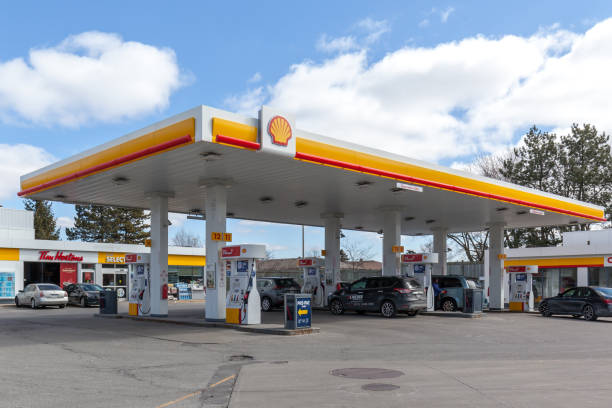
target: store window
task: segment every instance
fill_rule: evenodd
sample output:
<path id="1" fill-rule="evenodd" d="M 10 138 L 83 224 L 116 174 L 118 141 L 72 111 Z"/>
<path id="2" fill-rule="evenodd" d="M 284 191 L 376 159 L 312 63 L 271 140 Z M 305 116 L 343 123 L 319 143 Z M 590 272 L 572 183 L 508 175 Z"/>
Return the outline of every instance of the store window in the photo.
<path id="1" fill-rule="evenodd" d="M 536 295 L 536 299 L 539 297 L 540 293 L 542 298 L 552 297 L 570 288 L 576 287 L 577 283 L 577 268 L 546 268 L 544 269 L 540 269 L 540 274 L 534 280 L 534 295 Z M 537 290 L 539 293 L 535 293 Z"/>
<path id="2" fill-rule="evenodd" d="M 588 270 L 588 285 L 593 286 L 612 287 L 612 268 L 606 267 L 607 268 L 601 267 L 590 267 Z"/>
<path id="3" fill-rule="evenodd" d="M 204 268 L 200 266 L 181 266 L 169 265 L 168 270 L 168 282 L 174 284 L 179 282 L 186 283 L 203 283 L 203 278 Z"/>

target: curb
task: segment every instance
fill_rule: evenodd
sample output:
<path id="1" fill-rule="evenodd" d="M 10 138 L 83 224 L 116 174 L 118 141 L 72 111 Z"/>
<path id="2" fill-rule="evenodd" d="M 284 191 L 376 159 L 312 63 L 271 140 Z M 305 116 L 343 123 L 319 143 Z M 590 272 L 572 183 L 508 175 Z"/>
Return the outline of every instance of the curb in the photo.
<path id="1" fill-rule="evenodd" d="M 96 313 L 93 317 L 104 318 L 127 319 L 132 320 L 171 324 L 198 327 L 208 327 L 232 329 L 238 331 L 262 334 L 280 335 L 289 336 L 303 335 L 320 333 L 320 328 L 314 327 L 306 329 L 286 329 L 281 326 L 268 328 L 247 326 L 245 325 L 238 325 L 222 322 L 205 322 L 207 321 L 197 322 L 171 320 L 164 318 L 159 318 L 139 316 L 132 316 L 120 314 L 112 315 L 107 315 Z"/>
<path id="2" fill-rule="evenodd" d="M 424 316 L 448 317 L 451 318 L 466 318 L 473 319 L 485 317 L 485 313 L 474 313 L 452 312 L 422 312 L 421 314 Z"/>

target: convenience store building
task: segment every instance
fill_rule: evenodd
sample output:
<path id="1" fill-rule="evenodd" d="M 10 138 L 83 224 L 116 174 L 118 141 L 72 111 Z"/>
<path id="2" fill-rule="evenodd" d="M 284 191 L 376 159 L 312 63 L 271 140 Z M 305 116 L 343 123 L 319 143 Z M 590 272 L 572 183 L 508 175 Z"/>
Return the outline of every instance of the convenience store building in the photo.
<path id="1" fill-rule="evenodd" d="M 128 275 L 128 268 L 125 262 L 125 253 L 150 253 L 150 248 L 140 245 L 96 243 L 73 241 L 40 240 L 34 239 L 33 212 L 24 210 L 0 208 L 0 299 L 11 299 L 28 284 L 42 282 L 62 285 L 67 282 L 93 283 L 116 290 L 120 299 L 127 295 Z M 168 246 L 168 283 L 184 282 L 189 283 L 202 281 L 205 262 L 205 248 L 196 248 Z"/>

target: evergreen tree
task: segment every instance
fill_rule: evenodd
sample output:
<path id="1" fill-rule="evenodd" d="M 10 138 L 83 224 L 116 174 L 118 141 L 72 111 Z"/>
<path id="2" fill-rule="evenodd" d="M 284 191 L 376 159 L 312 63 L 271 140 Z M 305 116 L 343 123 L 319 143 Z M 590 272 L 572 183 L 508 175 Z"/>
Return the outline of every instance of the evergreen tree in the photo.
<path id="1" fill-rule="evenodd" d="M 578 200 L 600 205 L 606 208 L 606 212 L 609 220 L 611 215 L 612 185 L 612 168 L 611 151 L 609 143 L 609 136 L 604 133 L 599 134 L 594 126 L 585 123 L 582 128 L 573 123 L 570 134 L 561 138 L 560 160 L 561 173 L 559 179 L 562 181 L 559 186 L 559 194 Z M 586 229 L 587 225 L 583 225 L 582 229 Z"/>
<path id="2" fill-rule="evenodd" d="M 547 192 L 554 192 L 558 190 L 559 178 L 559 156 L 561 150 L 555 134 L 541 131 L 534 125 L 524 137 L 522 145 L 513 149 L 513 154 L 502 161 L 499 173 L 503 179 L 513 183 Z M 522 228 L 505 231 L 505 243 L 509 248 L 548 246 L 555 246 L 561 242 L 561 237 L 559 229 L 554 227 L 540 227 L 536 228 Z"/>
<path id="3" fill-rule="evenodd" d="M 127 244 L 143 244 L 145 240 L 149 237 L 148 224 L 148 216 L 140 209 L 133 209 L 114 207 L 110 207 L 91 205 L 76 205 L 75 227 L 66 229 L 66 234 L 69 240 L 81 240 L 87 242 L 122 243 Z"/>
<path id="4" fill-rule="evenodd" d="M 60 230 L 56 225 L 56 219 L 53 213 L 50 202 L 41 200 L 24 199 L 24 209 L 34 212 L 34 219 L 35 239 L 50 240 L 58 240 L 60 235 Z"/>

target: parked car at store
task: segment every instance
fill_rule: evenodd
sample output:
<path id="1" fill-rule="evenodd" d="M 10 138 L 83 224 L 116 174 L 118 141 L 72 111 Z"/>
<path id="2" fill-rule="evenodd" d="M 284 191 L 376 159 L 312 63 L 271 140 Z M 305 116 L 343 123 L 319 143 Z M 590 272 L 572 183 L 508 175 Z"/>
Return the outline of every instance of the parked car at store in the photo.
<path id="1" fill-rule="evenodd" d="M 283 305 L 284 301 L 284 293 L 300 293 L 301 288 L 297 281 L 293 278 L 273 277 L 257 277 L 257 289 L 260 295 L 261 303 L 261 310 L 266 312 L 271 310 L 275 307 Z"/>
<path id="2" fill-rule="evenodd" d="M 435 308 L 448 312 L 462 310 L 464 306 L 464 289 L 482 289 L 478 280 L 460 275 L 432 275 L 432 281 L 438 284 L 438 286 L 442 292 L 439 294 L 435 300 Z M 483 310 L 485 307 L 485 298 L 483 295 Z"/>
<path id="3" fill-rule="evenodd" d="M 571 315 L 575 317 L 584 317 L 585 320 L 594 321 L 599 317 L 612 317 L 612 288 L 602 287 L 577 287 L 566 290 L 554 297 L 545 298 L 540 304 L 538 308 L 543 317 L 549 317 L 553 315 Z"/>
<path id="4" fill-rule="evenodd" d="M 95 306 L 99 306 L 100 292 L 106 290 L 99 285 L 88 283 L 77 283 L 65 286 L 65 290 L 68 294 L 68 302 L 82 307 Z"/>
<path id="5" fill-rule="evenodd" d="M 348 288 L 342 288 L 333 293 L 329 300 L 330 311 L 336 315 L 342 314 L 347 310 L 353 310 L 359 313 L 372 312 L 380 312 L 383 316 L 388 318 L 393 317 L 399 312 L 414 316 L 419 312 L 426 309 L 426 297 L 423 289 L 417 280 L 413 278 L 393 277 L 366 277 L 351 283 Z"/>
<path id="6" fill-rule="evenodd" d="M 30 284 L 25 287 L 24 290 L 19 290 L 15 298 L 15 303 L 17 307 L 25 306 L 29 306 L 34 309 L 50 306 L 57 306 L 60 308 L 64 308 L 68 302 L 68 297 L 67 292 L 55 284 L 43 283 L 39 283 L 35 284 Z"/>

